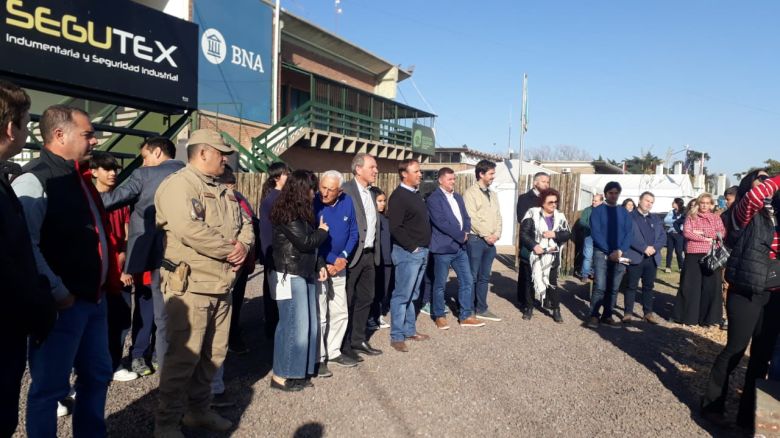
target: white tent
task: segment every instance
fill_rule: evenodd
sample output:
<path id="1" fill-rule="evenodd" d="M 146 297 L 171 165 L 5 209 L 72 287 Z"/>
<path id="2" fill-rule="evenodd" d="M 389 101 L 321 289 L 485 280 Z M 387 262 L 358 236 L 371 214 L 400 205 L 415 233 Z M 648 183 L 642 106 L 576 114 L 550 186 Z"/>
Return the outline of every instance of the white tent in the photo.
<path id="1" fill-rule="evenodd" d="M 593 194 L 602 193 L 606 184 L 611 181 L 616 181 L 622 185 L 622 192 L 618 202 L 630 198 L 637 202 L 640 195 L 647 190 L 655 195 L 655 202 L 651 212 L 658 213 L 664 213 L 670 211 L 673 199 L 679 197 L 687 202 L 698 195 L 694 189 L 689 176 L 684 174 L 670 175 L 621 175 L 597 174 L 595 175 L 580 175 L 580 189 L 579 206 L 580 210 L 590 205 Z"/>

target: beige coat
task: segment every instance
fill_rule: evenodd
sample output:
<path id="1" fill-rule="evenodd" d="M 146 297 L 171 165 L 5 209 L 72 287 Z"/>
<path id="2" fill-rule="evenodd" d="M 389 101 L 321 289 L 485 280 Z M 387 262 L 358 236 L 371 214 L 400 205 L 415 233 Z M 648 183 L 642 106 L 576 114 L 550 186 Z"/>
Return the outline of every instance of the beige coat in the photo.
<path id="1" fill-rule="evenodd" d="M 498 200 L 498 195 L 495 191 L 490 191 L 490 200 L 481 190 L 478 182 L 468 188 L 463 195 L 466 210 L 471 219 L 471 232 L 476 235 L 483 238 L 487 237 L 493 234 L 499 239 L 501 235 L 502 225 L 502 220 Z"/>
<path id="2" fill-rule="evenodd" d="M 175 264 L 186 262 L 191 268 L 183 291 L 173 291 L 216 295 L 228 293 L 234 285 L 236 274 L 226 259 L 233 249 L 232 239 L 241 242 L 249 251 L 254 241 L 254 237 L 250 219 L 243 211 L 232 190 L 217 182 L 214 178 L 201 173 L 192 166 L 188 166 L 176 172 L 162 182 L 155 195 L 156 223 L 165 233 L 164 258 Z M 161 268 L 163 292 L 166 292 L 167 279 L 173 274 Z"/>

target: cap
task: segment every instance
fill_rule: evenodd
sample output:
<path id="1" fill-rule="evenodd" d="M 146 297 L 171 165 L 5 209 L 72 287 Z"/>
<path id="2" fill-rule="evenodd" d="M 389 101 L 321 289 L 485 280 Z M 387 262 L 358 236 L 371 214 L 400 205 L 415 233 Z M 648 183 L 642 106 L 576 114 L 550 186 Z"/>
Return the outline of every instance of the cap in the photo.
<path id="1" fill-rule="evenodd" d="M 236 152 L 236 149 L 226 143 L 220 134 L 216 130 L 210 129 L 199 129 L 192 132 L 188 141 L 188 145 L 201 144 L 206 144 L 224 153 L 231 153 Z"/>

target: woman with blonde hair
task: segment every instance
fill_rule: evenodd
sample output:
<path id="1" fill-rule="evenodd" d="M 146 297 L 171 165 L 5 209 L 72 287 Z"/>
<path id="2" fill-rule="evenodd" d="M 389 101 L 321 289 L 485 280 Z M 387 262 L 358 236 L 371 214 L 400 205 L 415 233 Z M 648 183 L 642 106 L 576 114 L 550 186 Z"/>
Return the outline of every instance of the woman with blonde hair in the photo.
<path id="1" fill-rule="evenodd" d="M 696 200 L 688 212 L 683 228 L 683 233 L 686 240 L 686 255 L 678 293 L 676 299 L 673 316 L 673 321 L 687 325 L 699 325 L 707 327 L 719 324 L 722 318 L 722 268 L 712 272 L 700 263 L 703 257 L 710 252 L 711 247 L 718 237 L 725 237 L 725 229 L 722 221 L 718 215 L 713 213 L 714 199 L 710 193 L 703 193 Z"/>

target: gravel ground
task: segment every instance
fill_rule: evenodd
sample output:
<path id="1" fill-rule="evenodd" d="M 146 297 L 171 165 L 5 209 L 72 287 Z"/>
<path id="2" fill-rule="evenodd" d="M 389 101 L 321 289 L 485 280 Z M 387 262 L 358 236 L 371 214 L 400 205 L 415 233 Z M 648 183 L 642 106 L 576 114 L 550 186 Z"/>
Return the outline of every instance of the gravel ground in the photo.
<path id="1" fill-rule="evenodd" d="M 230 434 L 216 435 L 185 429 L 186 436 L 280 436 L 309 437 L 374 436 L 391 437 L 452 435 L 499 436 L 736 436 L 736 430 L 715 429 L 695 415 L 699 396 L 713 359 L 725 340 L 725 334 L 716 329 L 689 328 L 670 323 L 657 327 L 638 321 L 629 327 L 589 329 L 582 326 L 588 307 L 588 286 L 572 278 L 564 279 L 563 309 L 564 324 L 558 325 L 538 310 L 531 321 L 523 321 L 516 305 L 516 273 L 497 259 L 494 268 L 489 304 L 492 311 L 505 319 L 482 328 L 462 328 L 450 317 L 451 330 L 439 332 L 424 314 L 418 320 L 418 331 L 431 335 L 430 341 L 410 343 L 410 353 L 397 353 L 389 347 L 389 330 L 378 331 L 370 342 L 385 353 L 365 360 L 358 368 L 345 369 L 332 366 L 333 378 L 314 380 L 315 387 L 299 393 L 282 393 L 270 389 L 271 345 L 262 334 L 261 274 L 251 279 L 242 316 L 245 337 L 252 351 L 244 356 L 229 356 L 226 365 L 226 387 L 238 405 L 220 411 L 238 425 Z M 157 377 L 151 376 L 131 382 L 113 384 L 109 391 L 107 410 L 109 435 L 119 437 L 151 437 L 156 397 Z M 661 274 L 656 306 L 659 315 L 669 318 L 678 274 Z M 70 417 L 60 419 L 60 436 L 71 436 Z M 736 410 L 736 389 L 732 387 L 728 409 L 732 419 Z M 741 385 L 745 362 L 741 364 L 733 386 Z M 450 281 L 447 294 L 455 293 L 455 283 Z"/>

